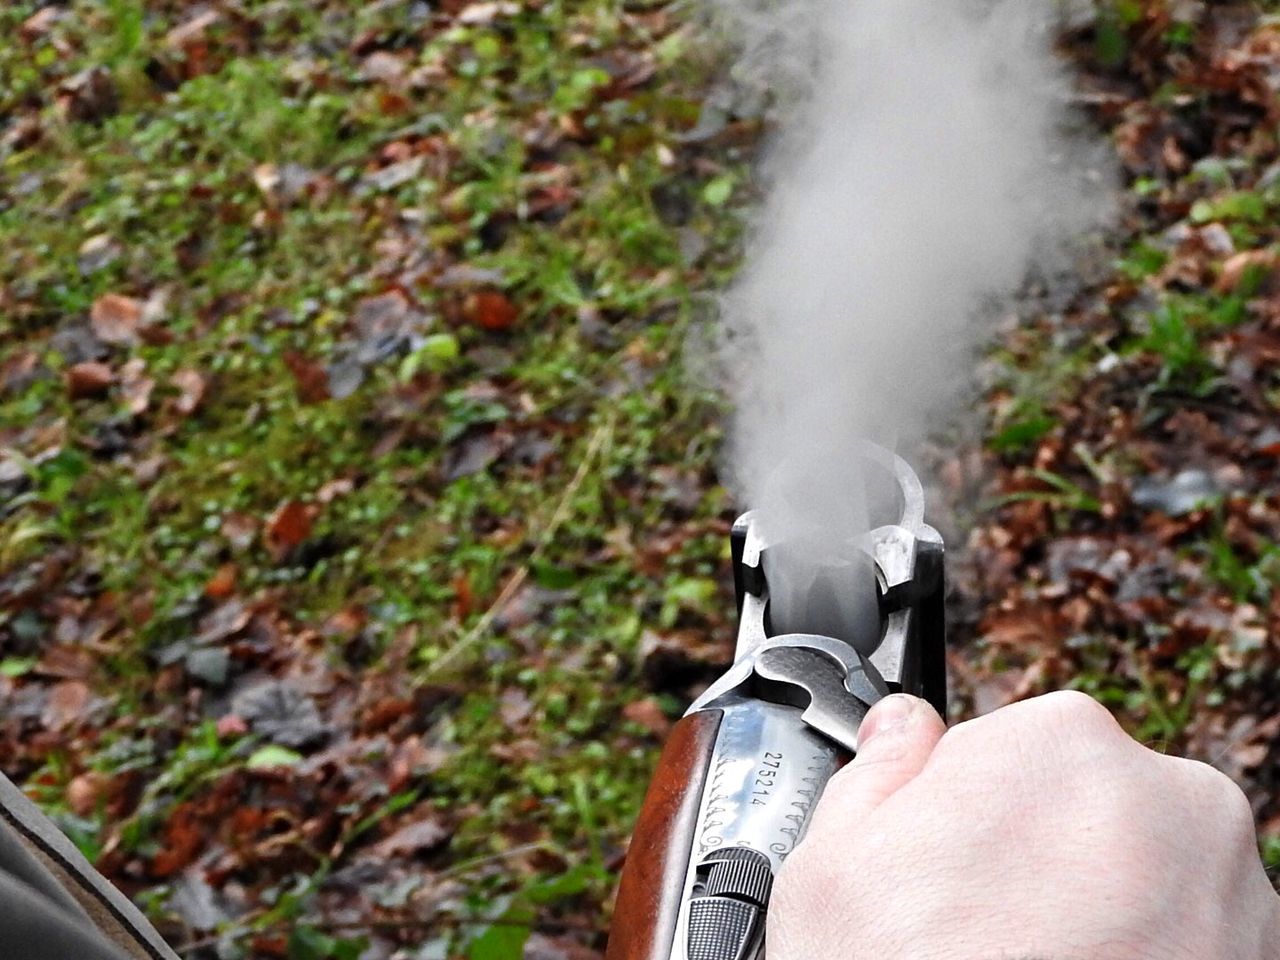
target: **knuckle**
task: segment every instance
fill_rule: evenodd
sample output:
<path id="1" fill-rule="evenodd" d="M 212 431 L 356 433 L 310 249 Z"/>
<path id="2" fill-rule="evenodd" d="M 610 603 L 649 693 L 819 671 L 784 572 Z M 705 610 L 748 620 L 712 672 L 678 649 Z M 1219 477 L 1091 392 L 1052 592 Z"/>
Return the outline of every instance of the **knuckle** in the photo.
<path id="1" fill-rule="evenodd" d="M 1197 761 L 1187 761 L 1187 767 L 1199 781 L 1201 791 L 1213 817 L 1236 837 L 1245 836 L 1251 845 L 1255 842 L 1256 830 L 1252 807 L 1246 795 L 1236 782 L 1222 772 L 1208 764 Z"/>
<path id="2" fill-rule="evenodd" d="M 1077 691 L 1057 691 L 1002 707 L 990 714 L 954 726 L 944 734 L 935 753 L 942 751 L 945 756 L 961 752 L 972 753 L 1000 743 L 1006 744 L 1014 740 L 1038 741 L 1049 736 L 1063 740 L 1062 734 L 1086 734 L 1093 737 L 1124 733 L 1110 712 L 1092 697 Z"/>
<path id="3" fill-rule="evenodd" d="M 982 745 L 990 742 L 995 738 L 988 734 L 996 715 L 991 715 L 961 722 L 947 729 L 935 747 L 933 759 L 945 759 L 960 754 L 972 755 Z"/>
<path id="4" fill-rule="evenodd" d="M 1065 690 L 1049 693 L 1025 703 L 1035 707 L 1041 718 L 1049 722 L 1094 732 L 1121 732 L 1118 724 L 1110 712 L 1094 698 L 1080 691 Z"/>

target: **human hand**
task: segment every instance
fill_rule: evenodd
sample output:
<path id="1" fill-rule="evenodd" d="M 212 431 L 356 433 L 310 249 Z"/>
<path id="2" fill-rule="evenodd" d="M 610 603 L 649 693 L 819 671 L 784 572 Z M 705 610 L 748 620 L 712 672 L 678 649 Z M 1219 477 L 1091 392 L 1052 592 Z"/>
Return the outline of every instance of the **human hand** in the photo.
<path id="1" fill-rule="evenodd" d="M 1104 708 L 1080 692 L 1059 692 L 1009 706 L 948 730 L 927 703 L 901 694 L 873 706 L 863 723 L 860 753 L 829 782 L 802 844 L 790 855 L 778 878 L 769 912 L 768 960 L 1273 960 L 1280 956 L 1280 902 L 1260 862 L 1252 813 L 1244 794 L 1229 778 L 1205 764 L 1155 753 L 1129 738 Z"/>

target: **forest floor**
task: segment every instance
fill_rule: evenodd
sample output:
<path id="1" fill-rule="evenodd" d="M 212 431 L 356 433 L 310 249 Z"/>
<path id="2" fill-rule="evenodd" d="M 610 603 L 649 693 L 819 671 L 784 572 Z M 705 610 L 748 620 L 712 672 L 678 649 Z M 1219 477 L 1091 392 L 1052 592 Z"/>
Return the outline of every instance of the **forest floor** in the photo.
<path id="1" fill-rule="evenodd" d="M 681 363 L 681 346 L 732 274 L 757 193 L 750 162 L 767 124 L 731 94 L 719 51 L 682 7 L 646 0 L 376 2 L 80 0 L 54 6 L 19 0 L 0 9 L 0 460 L 0 763 L 108 875 L 142 905 L 186 958 L 586 960 L 600 956 L 617 867 L 655 755 L 672 721 L 729 656 L 733 609 L 726 538 L 735 505 L 715 474 L 723 409 Z M 980 365 L 982 432 L 931 448 L 917 459 L 951 550 L 953 718 L 1055 688 L 1081 688 L 1102 699 L 1138 738 L 1219 765 L 1250 793 L 1267 862 L 1280 869 L 1280 489 L 1280 148 L 1280 17 L 1271 5 L 1104 1 L 1063 36 L 1078 71 L 1080 105 L 1113 140 L 1124 180 L 1123 214 L 1104 256 L 1067 281 L 1029 290 Z"/>

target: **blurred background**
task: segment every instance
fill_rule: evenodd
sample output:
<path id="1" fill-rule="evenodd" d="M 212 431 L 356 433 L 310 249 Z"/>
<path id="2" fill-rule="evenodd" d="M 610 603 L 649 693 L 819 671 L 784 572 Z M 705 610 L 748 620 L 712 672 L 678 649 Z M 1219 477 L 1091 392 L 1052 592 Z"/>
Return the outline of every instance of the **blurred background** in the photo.
<path id="1" fill-rule="evenodd" d="M 683 358 L 711 321 L 760 193 L 751 166 L 770 123 L 769 102 L 725 70 L 727 50 L 687 3 L 593 0 L 153 1 L 14 2 L 0 12 L 0 765 L 156 923 L 186 958 L 590 960 L 602 953 L 612 887 L 656 752 L 675 717 L 730 658 L 733 609 L 726 533 L 737 508 L 717 475 L 724 409 L 715 387 Z M 950 545 L 953 720 L 1065 686 L 1095 694 L 1145 743 L 1213 762 L 1254 800 L 1265 859 L 1279 871 L 1280 501 L 1280 379 L 1280 7 L 1275 3 L 1101 0 L 1073 5 L 1060 45 L 1076 74 L 1078 104 L 1112 141 L 1124 175 L 1123 215 L 1104 252 L 1070 274 L 1029 284 L 974 372 L 974 416 L 909 454 L 930 488 L 931 513 Z"/>

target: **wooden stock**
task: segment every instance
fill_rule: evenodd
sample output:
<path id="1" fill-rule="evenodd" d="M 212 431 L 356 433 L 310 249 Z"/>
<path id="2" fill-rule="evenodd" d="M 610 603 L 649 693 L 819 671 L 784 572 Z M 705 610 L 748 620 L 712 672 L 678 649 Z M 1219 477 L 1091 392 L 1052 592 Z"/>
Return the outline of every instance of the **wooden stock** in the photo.
<path id="1" fill-rule="evenodd" d="M 688 715 L 676 724 L 666 744 L 634 830 L 621 877 L 605 960 L 669 960 L 704 785 L 722 714 L 717 709 Z"/>

